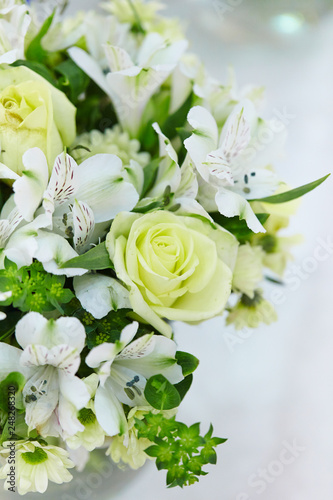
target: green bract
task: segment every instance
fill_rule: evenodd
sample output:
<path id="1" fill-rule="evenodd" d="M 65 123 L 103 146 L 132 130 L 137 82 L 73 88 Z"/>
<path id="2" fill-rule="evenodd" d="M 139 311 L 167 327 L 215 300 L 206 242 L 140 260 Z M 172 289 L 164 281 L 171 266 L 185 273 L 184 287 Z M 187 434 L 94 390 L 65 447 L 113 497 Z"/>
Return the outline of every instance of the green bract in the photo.
<path id="1" fill-rule="evenodd" d="M 205 320 L 222 312 L 231 292 L 232 271 L 234 267 L 238 246 L 236 238 L 220 227 L 215 231 L 210 224 L 195 218 L 176 215 L 165 210 L 143 215 L 123 212 L 116 217 L 112 225 L 106 244 L 118 276 L 130 290 L 130 301 L 135 313 L 151 324 L 162 333 L 167 336 L 171 335 L 171 328 L 162 318 L 191 322 Z"/>

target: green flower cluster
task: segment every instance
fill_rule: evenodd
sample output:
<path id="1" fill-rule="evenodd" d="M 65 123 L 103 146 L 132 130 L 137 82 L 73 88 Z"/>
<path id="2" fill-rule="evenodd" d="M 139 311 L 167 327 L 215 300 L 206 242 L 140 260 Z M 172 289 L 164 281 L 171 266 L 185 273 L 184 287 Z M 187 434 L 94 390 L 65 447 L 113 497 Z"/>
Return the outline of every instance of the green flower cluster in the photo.
<path id="1" fill-rule="evenodd" d="M 176 421 L 174 417 L 170 419 L 165 418 L 161 413 L 158 414 L 148 413 L 143 420 L 136 419 L 135 425 L 138 430 L 138 438 L 145 438 L 154 443 L 144 451 L 147 455 L 156 459 L 156 465 L 159 471 L 163 469 L 168 470 L 167 477 L 167 485 L 170 487 L 191 485 L 199 481 L 199 476 L 208 475 L 202 468 L 208 464 L 216 464 L 217 458 L 215 449 L 218 445 L 226 442 L 226 439 L 216 437 L 212 437 L 213 431 L 213 426 L 211 425 L 209 430 L 205 436 L 200 436 L 200 424 L 196 423 L 189 427 L 186 424 Z"/>
<path id="2" fill-rule="evenodd" d="M 74 296 L 73 292 L 70 289 L 64 288 L 66 278 L 63 276 L 58 276 L 47 273 L 43 268 L 42 264 L 36 261 L 30 266 L 18 268 L 16 264 L 6 259 L 4 269 L 0 271 L 0 293 L 11 292 L 10 298 L 0 304 L 3 306 L 12 306 L 22 312 L 32 311 L 42 313 L 56 310 L 63 314 L 64 312 L 61 305 L 70 302 Z"/>

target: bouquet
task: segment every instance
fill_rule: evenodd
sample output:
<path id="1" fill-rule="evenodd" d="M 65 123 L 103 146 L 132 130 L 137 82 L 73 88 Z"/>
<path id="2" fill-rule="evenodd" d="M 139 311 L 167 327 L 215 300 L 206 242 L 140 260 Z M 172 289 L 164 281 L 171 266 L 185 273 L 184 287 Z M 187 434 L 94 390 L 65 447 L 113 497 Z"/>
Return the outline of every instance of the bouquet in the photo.
<path id="1" fill-rule="evenodd" d="M 84 468 L 93 450 L 102 448 L 114 463 L 127 464 L 136 470 L 151 458 L 159 469 L 166 469 L 168 486 L 190 486 L 206 473 L 203 466 L 216 463 L 216 447 L 226 441 L 213 435 L 213 427 L 202 434 L 198 423 L 189 426 L 177 420 L 177 409 L 191 386 L 198 359 L 178 349 L 173 333 L 173 320 L 196 324 L 221 314 L 235 329 L 254 328 L 277 319 L 273 305 L 265 298 L 264 279 L 280 284 L 292 247 L 299 238 L 280 235 L 299 204 L 296 200 L 319 185 L 324 179 L 291 189 L 272 167 L 283 149 L 285 125 L 277 120 L 264 120 L 259 114 L 263 93 L 261 88 L 238 89 L 233 77 L 225 85 L 211 76 L 198 58 L 191 52 L 179 21 L 161 16 L 161 4 L 142 0 L 111 0 L 103 2 L 100 9 L 67 17 L 65 5 L 52 11 L 43 3 L 0 0 L 0 475 L 7 491 L 44 493 L 50 481 L 59 484 L 71 481 L 71 467 Z"/>

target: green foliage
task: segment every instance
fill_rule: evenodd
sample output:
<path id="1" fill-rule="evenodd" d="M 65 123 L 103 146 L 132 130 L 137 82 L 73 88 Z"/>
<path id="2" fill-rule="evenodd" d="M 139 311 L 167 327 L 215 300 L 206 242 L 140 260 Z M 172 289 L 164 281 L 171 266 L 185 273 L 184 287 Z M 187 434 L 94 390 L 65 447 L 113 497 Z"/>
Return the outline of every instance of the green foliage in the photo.
<path id="1" fill-rule="evenodd" d="M 63 315 L 64 312 L 60 304 L 65 304 L 71 301 L 74 296 L 71 290 L 64 288 L 65 282 L 65 277 L 61 276 L 51 275 L 44 270 L 42 264 L 36 261 L 30 266 L 18 269 L 17 265 L 5 258 L 5 269 L 0 270 L 0 292 L 12 292 L 12 295 L 5 301 L 1 303 L 1 306 L 12 306 L 22 312 L 34 311 L 41 313 L 57 310 Z"/>
<path id="2" fill-rule="evenodd" d="M 105 242 L 93 247 L 93 248 L 87 252 L 64 263 L 61 267 L 64 268 L 80 268 L 90 270 L 96 270 L 115 269 L 110 259 L 109 254 L 106 248 Z"/>
<path id="3" fill-rule="evenodd" d="M 199 359 L 194 356 L 186 352 L 178 351 L 177 350 L 176 355 L 177 362 L 182 368 L 182 372 L 184 376 L 185 377 L 191 374 L 196 370 L 199 365 Z"/>
<path id="4" fill-rule="evenodd" d="M 56 66 L 54 69 L 55 72 L 60 74 L 60 78 L 58 80 L 58 86 L 61 90 L 67 94 L 71 101 L 75 104 L 77 103 L 80 95 L 85 92 L 90 82 L 90 78 L 77 66 L 73 60 L 67 59 Z"/>
<path id="5" fill-rule="evenodd" d="M 200 424 L 198 423 L 189 427 L 182 423 L 175 420 L 175 417 L 168 419 L 161 414 L 148 413 L 143 420 L 136 419 L 135 425 L 138 431 L 138 437 L 150 440 L 153 444 L 144 451 L 147 455 L 156 459 L 156 465 L 159 470 L 167 470 L 167 486 L 172 487 L 178 486 L 182 487 L 193 484 L 199 481 L 199 477 L 208 474 L 201 469 L 208 464 L 216 464 L 217 458 L 215 448 L 226 441 L 226 439 L 212 437 L 213 431 L 212 425 L 205 436 L 200 436 Z"/>
<path id="6" fill-rule="evenodd" d="M 2 341 L 8 338 L 14 333 L 17 322 L 21 319 L 23 314 L 19 311 L 12 308 L 7 308 L 10 309 L 6 311 L 7 317 L 3 320 L 1 322 L 0 337 L 0 341 Z M 0 310 L 5 310 L 2 306 L 3 302 L 1 304 Z"/>
<path id="7" fill-rule="evenodd" d="M 162 132 L 171 140 L 177 135 L 178 129 L 182 128 L 186 122 L 188 114 L 192 106 L 193 100 L 193 93 L 192 91 L 188 97 L 178 110 L 173 113 L 174 114 L 169 115 L 167 119 L 162 127 Z"/>
<path id="8" fill-rule="evenodd" d="M 13 387 L 15 389 L 15 396 L 23 390 L 25 383 L 25 377 L 21 373 L 17 372 L 11 372 L 0 384 L 0 409 L 6 413 L 8 413 L 9 409 L 9 394 Z"/>
<path id="9" fill-rule="evenodd" d="M 181 399 L 179 393 L 175 387 L 162 375 L 158 374 L 150 378 L 147 382 L 144 393 L 146 399 L 149 404 L 154 408 L 160 410 L 169 410 L 177 407 L 181 404 Z"/>
<path id="10" fill-rule="evenodd" d="M 239 217 L 235 217 L 229 218 L 224 216 L 217 212 L 211 214 L 214 221 L 222 227 L 232 233 L 237 238 L 240 243 L 244 243 L 252 238 L 254 234 L 248 226 L 245 220 L 240 220 Z M 256 214 L 259 221 L 263 224 L 268 220 L 270 214 Z"/>
<path id="11" fill-rule="evenodd" d="M 54 86 L 58 88 L 58 86 L 53 74 L 51 70 L 49 70 L 45 64 L 43 64 L 37 61 L 21 60 L 17 60 L 10 66 L 16 67 L 20 66 L 24 66 L 30 69 L 41 76 L 50 83 Z"/>
<path id="12" fill-rule="evenodd" d="M 319 179 L 318 180 L 302 186 L 283 193 L 264 198 L 260 199 L 252 200 L 250 201 L 256 201 L 263 202 L 271 204 L 280 204 L 288 202 L 301 197 L 313 190 L 323 183 L 330 175 L 330 174 L 329 174 Z"/>
<path id="13" fill-rule="evenodd" d="M 193 375 L 191 374 L 189 375 L 188 375 L 179 383 L 174 386 L 177 390 L 179 394 L 181 401 L 183 400 L 190 388 L 192 384 L 193 380 Z"/>
<path id="14" fill-rule="evenodd" d="M 85 328 L 87 336 L 87 346 L 89 350 L 105 342 L 114 343 L 119 340 L 121 332 L 125 327 L 133 322 L 131 315 L 134 312 L 130 309 L 121 309 L 117 311 L 111 311 L 108 315 L 101 319 L 96 319 L 89 313 L 83 309 L 79 301 L 75 297 L 70 303 L 64 306 L 64 311 L 67 316 L 73 316 L 77 318 L 81 321 Z M 136 338 L 152 333 L 153 329 L 150 325 L 139 324 L 139 326 Z"/>
<path id="15" fill-rule="evenodd" d="M 156 158 L 150 162 L 144 169 L 143 171 L 144 175 L 144 183 L 142 191 L 142 196 L 140 197 L 144 198 L 149 191 L 153 186 L 155 182 L 157 174 L 157 173 L 161 160 L 160 158 Z"/>
<path id="16" fill-rule="evenodd" d="M 49 52 L 44 49 L 42 45 L 42 40 L 47 33 L 50 28 L 54 18 L 55 12 L 53 12 L 45 21 L 42 26 L 39 32 L 36 36 L 30 43 L 26 51 L 26 56 L 27 60 L 34 61 L 41 63 L 45 62 L 49 54 Z"/>

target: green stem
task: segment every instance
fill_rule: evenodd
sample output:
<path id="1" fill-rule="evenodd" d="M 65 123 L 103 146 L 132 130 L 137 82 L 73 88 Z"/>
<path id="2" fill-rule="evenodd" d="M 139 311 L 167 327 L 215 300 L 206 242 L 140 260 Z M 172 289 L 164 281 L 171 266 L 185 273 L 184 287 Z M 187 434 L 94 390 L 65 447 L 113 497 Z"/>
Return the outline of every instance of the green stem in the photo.
<path id="1" fill-rule="evenodd" d="M 131 9 L 132 9 L 134 16 L 136 20 L 137 27 L 140 32 L 144 34 L 146 33 L 142 25 L 142 23 L 137 11 L 134 5 L 132 0 L 127 0 L 129 4 Z"/>

